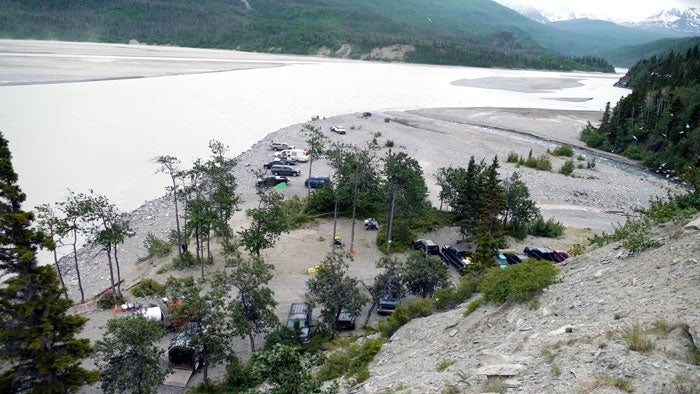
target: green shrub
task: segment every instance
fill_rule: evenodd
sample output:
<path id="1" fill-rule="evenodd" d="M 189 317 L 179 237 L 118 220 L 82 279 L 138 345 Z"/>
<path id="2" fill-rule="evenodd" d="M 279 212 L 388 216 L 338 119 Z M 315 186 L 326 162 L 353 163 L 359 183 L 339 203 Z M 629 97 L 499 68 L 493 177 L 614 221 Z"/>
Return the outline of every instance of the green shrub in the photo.
<path id="1" fill-rule="evenodd" d="M 388 140 L 386 141 L 384 146 L 388 148 L 394 147 L 394 145 L 395 145 L 393 140 Z"/>
<path id="2" fill-rule="evenodd" d="M 379 321 L 378 326 L 380 332 L 383 337 L 388 338 L 402 326 L 409 322 L 412 318 L 429 316 L 432 312 L 432 300 L 428 299 L 420 298 L 419 299 L 409 302 L 404 305 L 398 305 L 394 311 L 384 319 Z"/>
<path id="3" fill-rule="evenodd" d="M 130 290 L 133 295 L 137 297 L 144 297 L 156 295 L 164 295 L 166 290 L 165 286 L 152 279 L 148 278 L 145 278 L 141 280 L 134 286 Z"/>
<path id="4" fill-rule="evenodd" d="M 197 262 L 195 257 L 190 251 L 186 251 L 182 253 L 182 259 L 178 256 L 174 257 L 171 264 L 172 268 L 179 270 L 191 268 L 197 265 Z"/>
<path id="5" fill-rule="evenodd" d="M 518 163 L 520 159 L 519 155 L 516 153 L 512 151 L 508 154 L 506 161 L 508 163 Z"/>
<path id="6" fill-rule="evenodd" d="M 494 268 L 488 269 L 479 281 L 478 289 L 486 300 L 490 300 L 497 304 L 501 304 L 507 301 L 513 301 L 520 302 L 527 301 L 541 293 L 542 289 L 551 284 L 555 283 L 558 270 L 552 262 L 541 260 L 530 259 L 522 263 L 511 266 L 506 269 Z"/>
<path id="7" fill-rule="evenodd" d="M 569 145 L 564 145 L 555 149 L 550 153 L 555 156 L 560 156 L 573 157 L 574 153 L 573 148 Z"/>
<path id="8" fill-rule="evenodd" d="M 468 275 L 460 277 L 457 285 L 449 288 L 441 288 L 436 290 L 433 295 L 433 306 L 436 310 L 441 311 L 452 309 L 465 301 L 475 293 L 477 288 L 477 282 L 474 276 Z"/>
<path id="9" fill-rule="evenodd" d="M 559 172 L 559 173 L 567 176 L 572 175 L 575 168 L 575 166 L 573 160 L 566 160 L 564 164 L 560 167 Z"/>
<path id="10" fill-rule="evenodd" d="M 565 229 L 564 225 L 558 222 L 551 218 L 545 221 L 542 216 L 538 216 L 536 219 L 529 223 L 528 228 L 528 234 L 540 237 L 557 238 L 563 235 Z"/>
<path id="11" fill-rule="evenodd" d="M 456 363 L 456 360 L 446 359 L 442 359 L 436 366 L 436 371 L 441 372 L 445 371 L 448 368 L 452 365 Z"/>
<path id="12" fill-rule="evenodd" d="M 391 122 L 390 121 L 390 118 L 384 118 L 384 122 L 387 123 Z"/>
<path id="13" fill-rule="evenodd" d="M 241 361 L 234 355 L 232 355 L 229 360 L 226 366 L 226 376 L 222 386 L 223 392 L 230 393 L 239 393 L 244 392 L 248 389 L 257 385 L 258 383 L 251 372 L 250 365 L 241 363 Z"/>
<path id="14" fill-rule="evenodd" d="M 577 156 L 577 160 L 580 161 L 585 161 L 586 159 L 586 157 L 584 155 L 580 154 Z"/>
<path id="15" fill-rule="evenodd" d="M 411 318 L 418 317 L 424 317 L 432 315 L 433 302 L 431 299 L 425 298 L 420 298 L 412 302 L 407 304 L 408 313 Z"/>
<path id="16" fill-rule="evenodd" d="M 105 310 L 114 309 L 115 305 L 114 299 L 111 290 L 109 290 L 104 293 L 98 298 L 97 302 L 100 307 Z M 121 293 L 117 297 L 117 306 L 121 305 L 121 304 L 125 303 L 125 299 Z"/>
<path id="17" fill-rule="evenodd" d="M 465 317 L 469 315 L 475 311 L 484 302 L 484 298 L 483 297 L 479 297 L 468 304 L 464 313 Z"/>
<path id="18" fill-rule="evenodd" d="M 541 155 L 537 160 L 535 168 L 538 170 L 543 171 L 551 171 L 552 167 L 551 160 L 550 162 L 549 158 L 544 155 Z"/>
<path id="19" fill-rule="evenodd" d="M 326 187 L 315 189 L 311 192 L 307 202 L 308 206 L 306 212 L 311 215 L 325 214 L 334 212 L 335 200 L 335 196 L 333 188 L 327 185 Z"/>
<path id="20" fill-rule="evenodd" d="M 172 246 L 175 244 L 169 241 L 164 241 L 158 238 L 152 233 L 149 232 L 144 239 L 143 244 L 149 255 L 155 257 L 161 257 L 165 256 L 170 253 Z"/>
<path id="21" fill-rule="evenodd" d="M 655 346 L 652 341 L 647 339 L 645 331 L 639 324 L 635 324 L 623 331 L 623 338 L 627 344 L 629 349 L 630 350 L 644 353 L 653 350 Z"/>

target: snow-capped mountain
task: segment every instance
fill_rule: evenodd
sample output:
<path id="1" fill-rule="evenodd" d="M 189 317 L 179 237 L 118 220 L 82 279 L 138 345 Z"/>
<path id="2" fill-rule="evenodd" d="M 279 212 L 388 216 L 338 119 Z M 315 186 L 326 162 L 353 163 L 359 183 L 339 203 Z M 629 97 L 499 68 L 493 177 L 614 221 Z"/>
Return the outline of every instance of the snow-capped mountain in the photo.
<path id="1" fill-rule="evenodd" d="M 700 35 L 700 11 L 696 8 L 688 8 L 683 11 L 674 8 L 668 10 L 662 11 L 640 22 L 630 24 L 630 26 L 641 28 L 647 30 L 660 30 L 671 31 L 685 35 Z"/>

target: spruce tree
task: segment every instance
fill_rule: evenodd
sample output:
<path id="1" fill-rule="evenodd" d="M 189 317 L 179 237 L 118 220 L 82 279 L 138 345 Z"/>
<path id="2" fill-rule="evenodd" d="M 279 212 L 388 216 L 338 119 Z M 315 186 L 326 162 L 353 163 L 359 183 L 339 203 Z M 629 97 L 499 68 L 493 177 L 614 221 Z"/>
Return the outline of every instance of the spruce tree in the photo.
<path id="1" fill-rule="evenodd" d="M 66 314 L 73 301 L 61 297 L 61 286 L 52 266 L 39 266 L 36 259 L 37 247 L 49 245 L 50 241 L 44 234 L 32 228 L 33 213 L 22 211 L 21 205 L 27 197 L 17 184 L 18 176 L 13 170 L 8 142 L 0 132 L 0 267 L 9 277 L 0 288 L 0 360 L 3 366 L 0 375 L 0 393 L 27 392 L 56 393 L 75 392 L 83 383 L 93 383 L 98 375 L 80 367 L 80 359 L 89 355 L 92 350 L 88 339 L 76 339 L 74 336 L 88 320 L 82 316 Z"/>

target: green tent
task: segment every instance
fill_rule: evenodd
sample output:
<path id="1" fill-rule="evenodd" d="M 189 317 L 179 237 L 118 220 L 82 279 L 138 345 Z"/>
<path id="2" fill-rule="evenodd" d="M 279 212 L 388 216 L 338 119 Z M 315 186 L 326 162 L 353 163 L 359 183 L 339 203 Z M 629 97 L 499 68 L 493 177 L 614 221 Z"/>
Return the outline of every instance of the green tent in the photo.
<path id="1" fill-rule="evenodd" d="M 280 183 L 274 186 L 275 190 L 276 189 L 286 188 L 287 186 L 286 182 L 281 182 L 283 183 Z"/>

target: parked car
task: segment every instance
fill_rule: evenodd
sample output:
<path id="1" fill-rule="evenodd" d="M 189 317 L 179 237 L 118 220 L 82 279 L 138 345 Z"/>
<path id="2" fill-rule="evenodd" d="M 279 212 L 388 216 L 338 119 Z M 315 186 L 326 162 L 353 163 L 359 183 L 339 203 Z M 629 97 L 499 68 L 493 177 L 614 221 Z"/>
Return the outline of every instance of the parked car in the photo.
<path id="1" fill-rule="evenodd" d="M 290 166 L 280 165 L 273 165 L 270 169 L 273 175 L 286 176 L 300 176 L 302 170 L 296 169 Z"/>
<path id="2" fill-rule="evenodd" d="M 529 259 L 530 259 L 530 257 L 523 253 L 503 253 L 506 258 L 509 264 L 517 264 L 525 261 Z"/>
<path id="3" fill-rule="evenodd" d="M 416 239 L 412 241 L 412 250 L 420 250 L 429 255 L 433 255 L 440 256 L 440 248 L 436 243 L 431 240 L 427 239 Z"/>
<path id="4" fill-rule="evenodd" d="M 474 245 L 470 244 L 456 244 L 454 245 L 447 245 L 442 248 L 442 253 L 448 263 L 452 265 L 459 271 L 465 268 L 471 261 L 471 257 L 475 249 Z"/>
<path id="5" fill-rule="evenodd" d="M 261 179 L 256 182 L 256 187 L 273 187 L 281 183 L 288 183 L 288 180 L 289 181 L 287 177 L 281 176 L 271 175 L 273 176 L 266 176 L 265 178 Z"/>
<path id="6" fill-rule="evenodd" d="M 346 130 L 342 127 L 340 126 L 333 126 L 329 129 L 333 132 L 340 134 L 346 134 Z"/>
<path id="7" fill-rule="evenodd" d="M 329 177 L 321 176 L 312 176 L 305 181 L 304 186 L 307 188 L 321 188 L 326 186 L 326 185 L 330 184 L 330 179 Z"/>
<path id="8" fill-rule="evenodd" d="M 272 142 L 270 146 L 272 150 L 279 151 L 291 149 L 294 149 L 294 146 L 283 142 Z"/>
<path id="9" fill-rule="evenodd" d="M 312 322 L 312 311 L 308 304 L 303 302 L 296 303 L 291 303 L 290 310 L 287 321 L 287 328 L 295 329 L 297 323 L 300 330 L 299 337 L 300 341 L 304 344 L 308 344 L 310 341 L 310 334 Z"/>
<path id="10" fill-rule="evenodd" d="M 545 247 L 538 247 L 526 246 L 523 251 L 529 257 L 541 260 L 546 260 L 555 263 L 563 262 L 565 260 L 569 257 L 568 253 L 560 251 L 555 251 Z"/>
<path id="11" fill-rule="evenodd" d="M 401 301 L 400 294 L 393 292 L 386 292 L 380 299 L 377 308 L 377 313 L 381 315 L 385 315 L 390 314 L 395 310 L 397 305 L 400 305 Z"/>
<path id="12" fill-rule="evenodd" d="M 336 321 L 336 328 L 342 330 L 354 330 L 356 327 L 356 317 L 350 313 L 343 307 Z"/>
<path id="13" fill-rule="evenodd" d="M 274 154 L 274 158 L 282 158 L 290 160 L 295 160 L 299 162 L 309 162 L 309 156 L 307 151 L 302 149 L 286 149 L 288 150 L 283 150 Z"/>
<path id="14" fill-rule="evenodd" d="M 278 158 L 271 161 L 267 163 L 263 164 L 263 168 L 268 169 L 275 165 L 283 165 L 287 166 L 296 165 L 296 161 L 294 160 L 286 159 L 282 158 Z"/>

